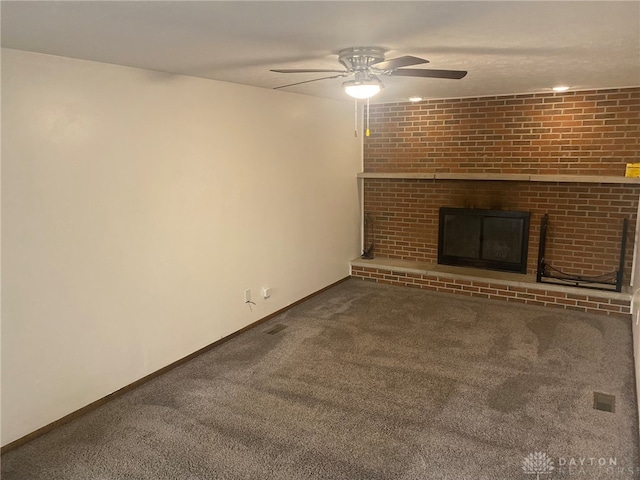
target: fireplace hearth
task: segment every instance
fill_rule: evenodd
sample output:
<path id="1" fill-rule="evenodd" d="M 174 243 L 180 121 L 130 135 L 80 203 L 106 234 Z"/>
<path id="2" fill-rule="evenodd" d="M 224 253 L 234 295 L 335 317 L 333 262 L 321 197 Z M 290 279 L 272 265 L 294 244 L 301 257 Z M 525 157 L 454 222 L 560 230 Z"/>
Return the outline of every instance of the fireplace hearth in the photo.
<path id="1" fill-rule="evenodd" d="M 528 247 L 530 212 L 441 207 L 439 211 L 438 264 L 468 266 L 483 269 L 525 273 L 527 268 Z"/>

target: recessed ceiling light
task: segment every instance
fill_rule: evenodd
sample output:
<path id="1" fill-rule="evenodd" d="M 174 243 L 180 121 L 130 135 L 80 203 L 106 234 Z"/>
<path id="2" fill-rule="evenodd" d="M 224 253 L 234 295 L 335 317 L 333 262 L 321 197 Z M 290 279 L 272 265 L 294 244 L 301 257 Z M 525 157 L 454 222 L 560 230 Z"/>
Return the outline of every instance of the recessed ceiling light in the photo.
<path id="1" fill-rule="evenodd" d="M 424 97 L 413 96 L 415 97 L 409 97 L 409 101 L 414 102 L 418 102 L 424 99 L 422 98 Z"/>
<path id="2" fill-rule="evenodd" d="M 556 92 L 563 92 L 568 91 L 570 87 L 568 86 L 555 86 L 557 87 L 553 87 L 553 91 Z"/>

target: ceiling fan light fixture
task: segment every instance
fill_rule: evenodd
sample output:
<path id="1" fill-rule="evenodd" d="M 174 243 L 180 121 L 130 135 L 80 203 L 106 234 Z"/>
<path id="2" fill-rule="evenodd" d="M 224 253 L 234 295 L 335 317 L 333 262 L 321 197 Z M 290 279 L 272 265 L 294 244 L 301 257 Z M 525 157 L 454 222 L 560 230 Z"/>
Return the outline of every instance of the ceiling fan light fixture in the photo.
<path id="1" fill-rule="evenodd" d="M 387 50 L 381 47 L 352 47 L 338 51 L 338 61 L 345 69 L 310 69 L 306 68 L 282 69 L 272 69 L 271 72 L 282 73 L 294 73 L 315 74 L 326 73 L 331 75 L 310 79 L 275 87 L 275 90 L 324 80 L 354 76 L 353 80 L 343 82 L 343 88 L 348 95 L 354 98 L 367 100 L 380 92 L 384 85 L 377 76 L 429 78 L 450 79 L 461 79 L 467 75 L 467 71 L 414 68 L 405 68 L 430 62 L 425 59 L 407 55 L 385 60 L 385 54 Z"/>
<path id="2" fill-rule="evenodd" d="M 372 97 L 381 91 L 383 84 L 378 80 L 370 79 L 372 80 L 365 80 L 361 81 L 355 80 L 344 82 L 343 87 L 346 93 L 352 97 L 359 99 L 366 99 Z"/>

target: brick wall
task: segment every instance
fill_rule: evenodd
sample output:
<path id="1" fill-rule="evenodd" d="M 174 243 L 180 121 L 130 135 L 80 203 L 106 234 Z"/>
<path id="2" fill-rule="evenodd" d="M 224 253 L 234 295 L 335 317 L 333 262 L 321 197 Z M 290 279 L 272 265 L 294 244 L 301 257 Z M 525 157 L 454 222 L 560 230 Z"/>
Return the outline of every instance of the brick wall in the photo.
<path id="1" fill-rule="evenodd" d="M 640 88 L 619 89 L 551 94 L 535 94 L 478 98 L 431 100 L 415 104 L 407 103 L 372 105 L 370 112 L 371 136 L 364 140 L 365 172 L 513 173 L 593 175 L 624 175 L 625 163 L 640 162 Z"/>
<path id="2" fill-rule="evenodd" d="M 637 212 L 640 185 L 558 183 L 515 181 L 466 181 L 398 179 L 366 179 L 364 192 L 365 210 L 373 219 L 376 256 L 436 263 L 437 259 L 438 225 L 438 210 L 440 206 L 529 211 L 531 215 L 528 266 L 528 273 L 535 273 L 539 240 L 540 220 L 545 213 L 549 213 L 549 226 L 546 251 L 548 263 L 569 273 L 583 275 L 597 275 L 618 269 L 621 230 L 623 217 L 631 220 L 626 253 L 626 279 L 630 277 L 633 248 L 633 229 Z"/>
<path id="3" fill-rule="evenodd" d="M 466 99 L 433 100 L 416 104 L 409 103 L 372 105 L 370 113 L 371 136 L 364 140 L 364 172 L 508 173 L 623 176 L 626 163 L 640 162 L 640 87 L 559 94 L 538 94 Z M 640 186 L 633 185 L 510 181 L 480 181 L 381 179 L 364 179 L 365 211 L 374 217 L 375 255 L 429 262 L 437 262 L 438 208 L 442 206 L 530 211 L 532 215 L 529 249 L 528 272 L 535 273 L 536 267 L 540 219 L 545 212 L 551 215 L 546 257 L 552 266 L 577 275 L 596 275 L 617 270 L 622 218 L 631 219 L 625 275 L 629 280 L 632 259 L 633 241 Z"/>

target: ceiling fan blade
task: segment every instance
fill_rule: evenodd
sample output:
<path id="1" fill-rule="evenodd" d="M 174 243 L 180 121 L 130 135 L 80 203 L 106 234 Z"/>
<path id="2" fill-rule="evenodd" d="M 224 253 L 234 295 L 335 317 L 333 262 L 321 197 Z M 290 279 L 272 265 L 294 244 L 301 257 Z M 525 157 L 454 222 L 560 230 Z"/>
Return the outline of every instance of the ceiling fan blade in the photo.
<path id="1" fill-rule="evenodd" d="M 389 75 L 394 76 L 416 77 L 431 78 L 456 79 L 461 79 L 467 75 L 467 71 L 447 70 L 421 69 L 398 69 L 389 73 Z"/>
<path id="2" fill-rule="evenodd" d="M 346 72 L 341 73 L 343 74 L 331 76 L 313 79 L 294 83 L 276 87 L 273 88 L 276 89 L 280 89 L 297 85 L 314 82 L 317 81 L 328 79 L 332 79 L 346 76 L 349 74 Z"/>
<path id="3" fill-rule="evenodd" d="M 344 70 L 324 69 L 271 69 L 270 72 L 283 73 L 330 73 L 334 72 L 349 73 Z"/>
<path id="4" fill-rule="evenodd" d="M 370 64 L 376 69 L 383 70 L 392 70 L 403 67 L 427 63 L 429 63 L 428 60 L 412 56 L 404 56 L 400 57 Z"/>

